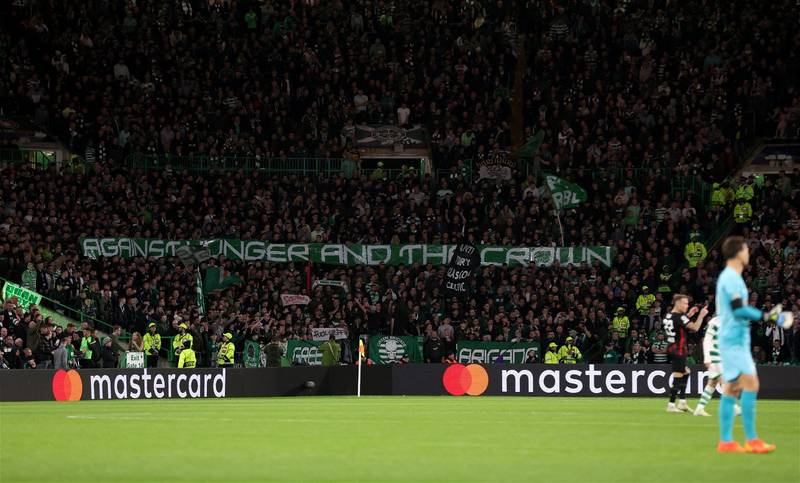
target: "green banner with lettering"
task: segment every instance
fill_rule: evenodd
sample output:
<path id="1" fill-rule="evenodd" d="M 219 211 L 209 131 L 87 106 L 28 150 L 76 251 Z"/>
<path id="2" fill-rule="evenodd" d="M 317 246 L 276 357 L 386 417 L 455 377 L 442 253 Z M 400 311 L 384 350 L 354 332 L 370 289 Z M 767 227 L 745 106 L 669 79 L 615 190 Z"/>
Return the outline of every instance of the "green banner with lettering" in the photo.
<path id="1" fill-rule="evenodd" d="M 9 282 L 5 282 L 2 293 L 3 300 L 7 300 L 12 297 L 16 296 L 18 299 L 18 304 L 26 309 L 32 304 L 39 305 L 43 296 L 33 291 L 27 289 L 19 285 Z"/>
<path id="2" fill-rule="evenodd" d="M 291 339 L 287 341 L 286 358 L 294 365 L 322 365 L 322 354 L 318 347 L 325 341 L 317 341 L 297 340 Z"/>
<path id="3" fill-rule="evenodd" d="M 493 363 L 498 362 L 519 364 L 524 363 L 530 350 L 538 356 L 540 349 L 539 343 L 535 342 L 521 342 L 515 343 L 493 342 L 458 341 L 456 345 L 456 357 L 459 363 Z"/>
<path id="4" fill-rule="evenodd" d="M 409 362 L 422 362 L 422 357 L 416 337 L 406 336 L 369 336 L 367 357 L 373 362 L 377 364 L 397 363 L 407 358 Z"/>
<path id="5" fill-rule="evenodd" d="M 214 239 L 208 240 L 169 240 L 134 238 L 82 238 L 80 242 L 82 255 L 89 257 L 120 257 L 126 259 L 141 256 L 155 258 L 176 256 L 176 250 L 184 246 L 206 246 L 213 257 L 223 256 L 228 260 L 261 261 L 280 263 L 311 261 L 315 263 L 352 266 L 361 265 L 395 265 L 419 263 L 425 265 L 446 265 L 457 245 L 432 245 L 412 244 L 390 245 L 338 244 L 312 243 L 308 244 L 274 243 L 257 240 Z M 514 247 L 487 245 L 477 245 L 482 265 L 494 265 L 525 266 L 533 264 L 538 266 L 565 265 L 583 266 L 596 265 L 611 266 L 612 250 L 607 246 L 563 247 Z"/>

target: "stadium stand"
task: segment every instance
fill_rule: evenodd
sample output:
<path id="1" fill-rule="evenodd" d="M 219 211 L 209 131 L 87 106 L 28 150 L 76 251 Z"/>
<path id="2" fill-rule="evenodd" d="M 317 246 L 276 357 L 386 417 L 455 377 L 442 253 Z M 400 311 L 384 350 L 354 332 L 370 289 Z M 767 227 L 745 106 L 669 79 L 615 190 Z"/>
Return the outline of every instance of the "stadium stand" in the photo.
<path id="1" fill-rule="evenodd" d="M 441 357 L 454 350 L 456 340 L 507 342 L 519 340 L 561 344 L 571 335 L 587 360 L 654 362 L 660 322 L 672 292 L 685 292 L 698 304 L 708 299 L 721 258 L 717 244 L 726 233 L 740 232 L 750 241 L 754 263 L 747 280 L 760 307 L 778 303 L 800 313 L 797 246 L 800 235 L 798 170 L 750 179 L 733 177 L 761 137 L 794 137 L 800 128 L 799 64 L 793 18 L 776 14 L 795 2 L 574 2 L 554 9 L 544 2 L 519 2 L 520 13 L 499 2 L 412 1 L 257 2 L 79 2 L 68 0 L 37 13 L 11 8 L 13 29 L 0 33 L 6 55 L 0 61 L 9 75 L 0 80 L 4 112 L 30 118 L 81 158 L 68 168 L 4 164 L 0 275 L 19 284 L 33 270 L 36 292 L 126 331 L 144 334 L 151 320 L 163 336 L 174 336 L 185 321 L 203 365 L 214 363 L 213 349 L 224 332 L 232 332 L 239 351 L 244 339 L 268 342 L 310 338 L 312 328 L 342 326 L 351 334 L 348 361 L 358 334 L 445 335 Z M 245 239 L 301 243 L 452 244 L 463 234 L 472 243 L 509 246 L 611 246 L 615 252 L 611 266 L 482 267 L 475 278 L 473 296 L 462 302 L 443 296 L 444 266 L 311 266 L 311 278 L 344 281 L 347 288 L 316 286 L 308 306 L 282 306 L 279 295 L 306 293 L 306 266 L 216 259 L 202 266 L 222 269 L 242 281 L 206 297 L 204 317 L 197 306 L 195 272 L 173 258 L 84 257 L 80 238 Z M 432 170 L 388 170 L 355 157 L 357 124 L 423 125 L 430 134 Z M 551 172 L 586 189 L 588 201 L 556 217 L 543 178 Z M 787 333 L 757 324 L 752 341 L 771 363 L 775 339 L 794 362 L 800 360 L 800 328 Z M 480 160 L 505 156 L 513 160 L 512 179 L 500 182 L 478 176 Z M 2 325 L 9 333 L 38 320 L 36 312 L 8 307 Z M 325 171 L 309 168 L 308 159 L 325 159 Z M 273 161 L 304 168 L 270 171 Z M 776 50 L 791 53 L 787 59 L 768 60 Z M 627 326 L 613 322 L 621 307 Z M 632 357 L 638 342 L 644 358 Z"/>

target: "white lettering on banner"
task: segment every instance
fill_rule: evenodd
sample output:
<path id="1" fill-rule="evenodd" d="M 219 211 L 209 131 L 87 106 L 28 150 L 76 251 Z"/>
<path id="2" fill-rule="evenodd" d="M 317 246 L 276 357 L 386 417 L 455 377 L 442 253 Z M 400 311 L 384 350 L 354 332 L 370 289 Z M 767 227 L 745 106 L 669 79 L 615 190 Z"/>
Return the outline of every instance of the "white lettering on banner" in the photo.
<path id="1" fill-rule="evenodd" d="M 296 363 L 311 365 L 321 365 L 322 355 L 316 346 L 301 346 L 299 347 L 295 347 L 291 356 L 291 360 Z"/>
<path id="2" fill-rule="evenodd" d="M 185 382 L 187 377 L 185 374 L 180 374 L 177 379 L 176 386 L 176 388 L 177 394 L 179 398 L 185 398 L 187 393 L 186 392 L 186 391 L 182 389 L 181 385 L 182 381 Z"/>
<path id="3" fill-rule="evenodd" d="M 102 256 L 107 257 L 111 257 L 118 256 L 119 252 L 116 241 L 118 239 L 110 238 L 101 238 L 100 241 L 100 249 Z"/>
<path id="4" fill-rule="evenodd" d="M 139 397 L 141 391 L 139 381 L 140 375 L 135 374 L 130 377 L 129 385 L 130 387 L 130 398 L 135 399 Z"/>
<path id="5" fill-rule="evenodd" d="M 510 376 L 514 377 L 515 387 L 514 392 L 519 393 L 521 388 L 521 380 L 523 376 L 528 380 L 528 391 L 526 392 L 532 393 L 534 389 L 534 378 L 532 372 L 528 370 L 523 370 L 519 371 L 515 370 L 501 370 L 501 392 L 508 392 L 507 385 L 509 375 Z"/>
<path id="6" fill-rule="evenodd" d="M 632 374 L 632 393 L 637 395 L 638 391 L 638 379 L 645 374 L 645 371 L 641 370 L 637 370 L 639 371 L 633 371 Z"/>
<path id="7" fill-rule="evenodd" d="M 457 357 L 458 362 L 463 364 L 476 363 L 494 363 L 501 354 L 504 356 L 510 356 L 510 362 L 515 363 L 523 363 L 527 357 L 527 352 L 532 350 L 538 353 L 538 351 L 535 347 L 531 347 L 500 349 L 494 348 L 488 349 L 464 347 L 459 349 Z"/>
<path id="8" fill-rule="evenodd" d="M 368 245 L 366 250 L 367 254 L 367 263 L 370 265 L 377 265 L 389 263 L 392 253 L 390 245 Z M 385 254 L 381 259 L 375 254 L 381 252 L 379 251 L 383 250 Z"/>
<path id="9" fill-rule="evenodd" d="M 708 378 L 709 371 L 700 371 L 695 373 L 697 378 L 697 394 L 701 394 L 703 391 Z"/>
<path id="10" fill-rule="evenodd" d="M 328 263 L 332 262 L 328 259 L 334 258 L 336 264 L 344 264 L 343 256 L 342 245 L 324 245 L 320 252 L 320 260 L 324 263 Z"/>
<path id="11" fill-rule="evenodd" d="M 667 374 L 662 370 L 655 370 L 648 375 L 647 380 L 648 389 L 651 393 L 658 394 L 663 394 L 667 391 L 663 386 L 658 390 L 653 384 L 653 379 L 657 376 L 664 378 Z"/>
<path id="12" fill-rule="evenodd" d="M 120 399 L 127 395 L 128 391 L 127 382 L 127 378 L 123 375 L 117 375 L 114 381 L 114 392 L 116 397 Z"/>
<path id="13" fill-rule="evenodd" d="M 507 265 L 515 262 L 523 266 L 528 266 L 530 257 L 530 250 L 526 248 L 512 248 L 507 250 L 506 255 L 506 260 L 505 262 Z"/>
<path id="14" fill-rule="evenodd" d="M 309 257 L 309 245 L 305 244 L 295 244 L 289 245 L 288 252 L 288 261 L 308 261 Z"/>
<path id="15" fill-rule="evenodd" d="M 554 393 L 560 393 L 560 381 L 559 372 L 552 370 L 545 370 L 540 374 L 539 381 L 539 385 L 542 391 L 549 394 Z M 547 386 L 545 381 L 548 376 L 553 379 L 553 385 Z"/>
<path id="16" fill-rule="evenodd" d="M 356 252 L 348 246 L 344 245 L 345 258 L 348 262 L 352 260 L 353 261 L 361 265 L 365 265 L 369 264 L 367 254 L 367 245 L 359 245 L 361 252 L 359 253 Z"/>
<path id="17" fill-rule="evenodd" d="M 246 261 L 254 261 L 266 259 L 271 261 L 271 256 L 267 254 L 264 248 L 264 244 L 260 242 L 254 241 L 246 244 L 245 248 L 245 252 L 244 256 Z M 270 245 L 270 248 L 277 249 L 276 245 Z"/>
<path id="18" fill-rule="evenodd" d="M 280 294 L 280 298 L 283 306 L 294 305 L 306 305 L 310 303 L 310 297 L 306 295 L 292 294 Z"/>
<path id="19" fill-rule="evenodd" d="M 187 398 L 187 391 L 183 389 L 188 386 L 188 395 L 193 398 L 202 397 L 211 397 L 222 398 L 226 396 L 226 368 L 213 373 L 188 375 L 172 373 L 166 375 L 160 374 L 151 375 L 145 368 L 142 374 L 118 374 L 113 379 L 108 375 L 89 375 L 89 384 L 90 390 L 89 399 L 94 400 L 113 399 L 129 399 L 174 397 Z"/>
<path id="20" fill-rule="evenodd" d="M 423 245 L 402 245 L 399 251 L 399 255 L 401 258 L 404 256 L 408 257 L 403 262 L 411 266 L 414 260 L 414 250 L 423 250 Z"/>
<path id="21" fill-rule="evenodd" d="M 426 265 L 430 263 L 434 263 L 434 259 L 439 259 L 439 264 L 446 264 L 449 260 L 448 246 L 445 245 L 437 247 L 439 248 L 438 252 L 434 251 L 432 245 L 423 245 L 422 250 L 422 264 Z"/>
<path id="22" fill-rule="evenodd" d="M 612 370 L 606 375 L 605 384 L 609 391 L 613 394 L 620 394 L 624 392 L 625 378 L 624 374 L 618 370 Z M 622 385 L 618 387 L 613 387 L 618 384 Z"/>
<path id="23" fill-rule="evenodd" d="M 570 370 L 566 372 L 565 378 L 568 385 L 565 387 L 565 391 L 569 393 L 575 394 L 580 393 L 583 389 L 583 384 L 580 379 L 580 371 L 576 370 Z"/>
<path id="24" fill-rule="evenodd" d="M 481 250 L 480 256 L 481 264 L 484 265 L 494 265 L 498 266 L 503 264 L 497 262 L 490 262 L 486 261 L 486 255 L 491 252 L 502 252 L 505 250 L 501 247 L 487 247 Z"/>
<path id="25" fill-rule="evenodd" d="M 142 379 L 144 387 L 144 393 L 146 398 L 152 398 L 151 393 L 149 389 L 148 381 L 153 377 L 147 373 L 147 370 L 145 370 L 143 376 L 142 374 Z"/>
<path id="26" fill-rule="evenodd" d="M 104 256 L 101 251 L 99 239 L 95 238 L 86 238 L 81 240 L 82 244 L 82 251 L 85 256 L 91 257 Z"/>
<path id="27" fill-rule="evenodd" d="M 146 256 L 147 250 L 147 243 L 139 243 L 134 239 L 132 239 L 131 248 L 132 246 L 133 256 Z"/>
<path id="28" fill-rule="evenodd" d="M 154 253 L 153 257 L 154 256 L 161 257 L 165 256 L 165 242 L 162 240 L 152 240 L 146 244 L 148 253 Z"/>
<path id="29" fill-rule="evenodd" d="M 589 368 L 586 372 L 589 377 L 589 388 L 592 393 L 598 394 L 603 391 L 595 386 L 594 376 L 597 375 L 597 376 L 601 375 L 601 371 L 594 369 L 594 365 L 590 363 Z"/>
<path id="30" fill-rule="evenodd" d="M 577 394 L 616 395 L 665 394 L 667 385 L 655 385 L 656 378 L 661 378 L 665 382 L 669 381 L 667 375 L 663 370 L 625 370 L 606 368 L 590 364 L 582 369 L 578 368 L 568 369 L 562 367 L 555 369 L 551 366 L 538 370 L 538 366 L 532 366 L 534 370 L 522 369 L 500 369 L 500 393 L 545 394 Z M 698 389 L 702 388 L 702 383 L 707 376 L 707 371 L 698 371 Z M 691 385 L 691 381 L 687 381 L 687 386 Z M 642 384 L 638 381 L 642 378 Z"/>
<path id="31" fill-rule="evenodd" d="M 332 334 L 336 340 L 343 340 L 348 338 L 348 332 L 347 328 L 335 327 L 337 328 L 312 328 L 312 339 L 315 341 L 323 341 L 328 340 Z"/>
<path id="32" fill-rule="evenodd" d="M 154 389 L 153 392 L 156 398 L 164 398 L 164 390 L 165 382 L 162 374 L 156 374 L 153 379 L 153 385 Z"/>
<path id="33" fill-rule="evenodd" d="M 238 249 L 234 245 L 232 240 L 223 240 L 223 252 L 226 258 L 239 259 L 243 259 L 244 250 L 241 242 L 238 243 Z"/>
<path id="34" fill-rule="evenodd" d="M 594 265 L 595 260 L 596 261 L 605 266 L 611 266 L 611 250 L 596 251 L 589 248 L 584 248 L 585 254 L 583 259 L 587 265 Z"/>
<path id="35" fill-rule="evenodd" d="M 189 378 L 188 389 L 189 387 L 189 393 L 191 397 L 195 398 L 200 397 L 201 383 L 199 374 L 192 374 Z"/>
<path id="36" fill-rule="evenodd" d="M 105 399 L 110 398 L 111 394 L 111 380 L 109 376 L 105 375 L 101 376 L 90 376 L 90 398 L 95 400 L 95 389 L 97 388 L 98 399 Z"/>
<path id="37" fill-rule="evenodd" d="M 288 261 L 287 254 L 287 249 L 285 244 L 269 244 L 266 251 L 269 262 L 270 261 L 278 263 L 284 263 Z"/>
<path id="38" fill-rule="evenodd" d="M 171 240 L 140 238 L 81 238 L 80 243 L 83 256 L 92 257 L 142 257 L 157 258 L 175 256 L 182 247 L 206 247 L 212 257 L 224 256 L 232 260 L 257 261 L 261 260 L 279 263 L 306 261 L 344 265 L 394 265 L 414 263 L 444 265 L 449 261 L 460 245 L 429 245 L 425 244 L 403 245 L 365 245 L 355 244 L 345 245 L 316 243 L 302 244 L 271 243 L 261 240 L 212 239 L 202 240 Z M 539 266 L 547 266 L 559 261 L 563 264 L 611 266 L 612 248 L 607 246 L 585 247 L 518 247 L 480 245 L 463 251 L 465 258 L 477 251 L 482 265 L 502 265 L 506 264 L 527 266 L 532 263 Z"/>

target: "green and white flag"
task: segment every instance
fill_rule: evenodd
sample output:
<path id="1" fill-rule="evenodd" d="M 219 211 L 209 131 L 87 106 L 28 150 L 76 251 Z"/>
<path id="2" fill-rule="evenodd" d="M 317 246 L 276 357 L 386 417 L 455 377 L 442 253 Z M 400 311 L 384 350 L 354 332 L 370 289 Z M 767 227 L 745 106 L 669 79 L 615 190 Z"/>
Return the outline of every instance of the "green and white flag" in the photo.
<path id="1" fill-rule="evenodd" d="M 376 364 L 399 363 L 404 357 L 408 358 L 409 362 L 422 362 L 422 358 L 416 338 L 408 336 L 370 336 L 368 343 L 368 357 Z"/>
<path id="2" fill-rule="evenodd" d="M 203 287 L 202 280 L 199 267 L 196 271 L 196 302 L 199 309 L 200 314 L 205 316 L 205 305 L 203 291 Z"/>
<path id="3" fill-rule="evenodd" d="M 19 285 L 9 282 L 5 282 L 2 292 L 2 300 L 8 300 L 13 297 L 17 297 L 18 301 L 18 305 L 27 309 L 32 304 L 39 305 L 42 299 L 41 295 L 31 290 L 29 290 Z"/>
<path id="4" fill-rule="evenodd" d="M 556 210 L 575 208 L 581 203 L 587 200 L 587 194 L 585 190 L 576 184 L 567 181 L 561 178 L 551 175 L 547 175 L 546 180 L 547 186 L 551 194 Z"/>
<path id="5" fill-rule="evenodd" d="M 242 284 L 243 282 L 239 277 L 220 267 L 208 267 L 206 271 L 206 277 L 204 287 L 205 294 L 220 290 L 223 290 L 235 284 Z"/>
<path id="6" fill-rule="evenodd" d="M 244 343 L 243 358 L 243 362 L 244 366 L 248 368 L 257 367 L 261 367 L 261 349 L 259 343 L 248 339 Z"/>

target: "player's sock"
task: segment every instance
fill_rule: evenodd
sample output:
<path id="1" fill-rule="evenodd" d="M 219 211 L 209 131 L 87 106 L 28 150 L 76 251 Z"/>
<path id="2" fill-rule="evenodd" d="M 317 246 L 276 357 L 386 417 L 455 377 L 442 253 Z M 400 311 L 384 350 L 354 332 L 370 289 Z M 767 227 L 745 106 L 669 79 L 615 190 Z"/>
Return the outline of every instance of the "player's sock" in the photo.
<path id="1" fill-rule="evenodd" d="M 670 403 L 674 404 L 679 392 L 679 385 L 683 378 L 676 378 L 678 377 L 674 378 L 672 384 L 670 388 Z"/>
<path id="2" fill-rule="evenodd" d="M 712 398 L 715 389 L 714 385 L 707 384 L 705 387 L 701 395 L 700 400 L 697 406 L 698 410 L 704 408 Z"/>
<path id="3" fill-rule="evenodd" d="M 687 383 L 688 378 L 685 376 L 680 379 L 680 381 L 678 384 L 679 400 L 684 406 L 686 402 L 685 395 Z"/>
<path id="4" fill-rule="evenodd" d="M 734 411 L 734 408 L 736 400 L 733 396 L 723 394 L 721 397 L 719 411 L 720 433 L 720 440 L 723 442 L 728 442 L 733 441 Z"/>
<path id="5" fill-rule="evenodd" d="M 750 391 L 742 391 L 741 397 L 742 419 L 746 439 L 749 441 L 757 438 L 756 427 L 755 420 L 756 422 L 756 405 L 757 393 Z"/>

